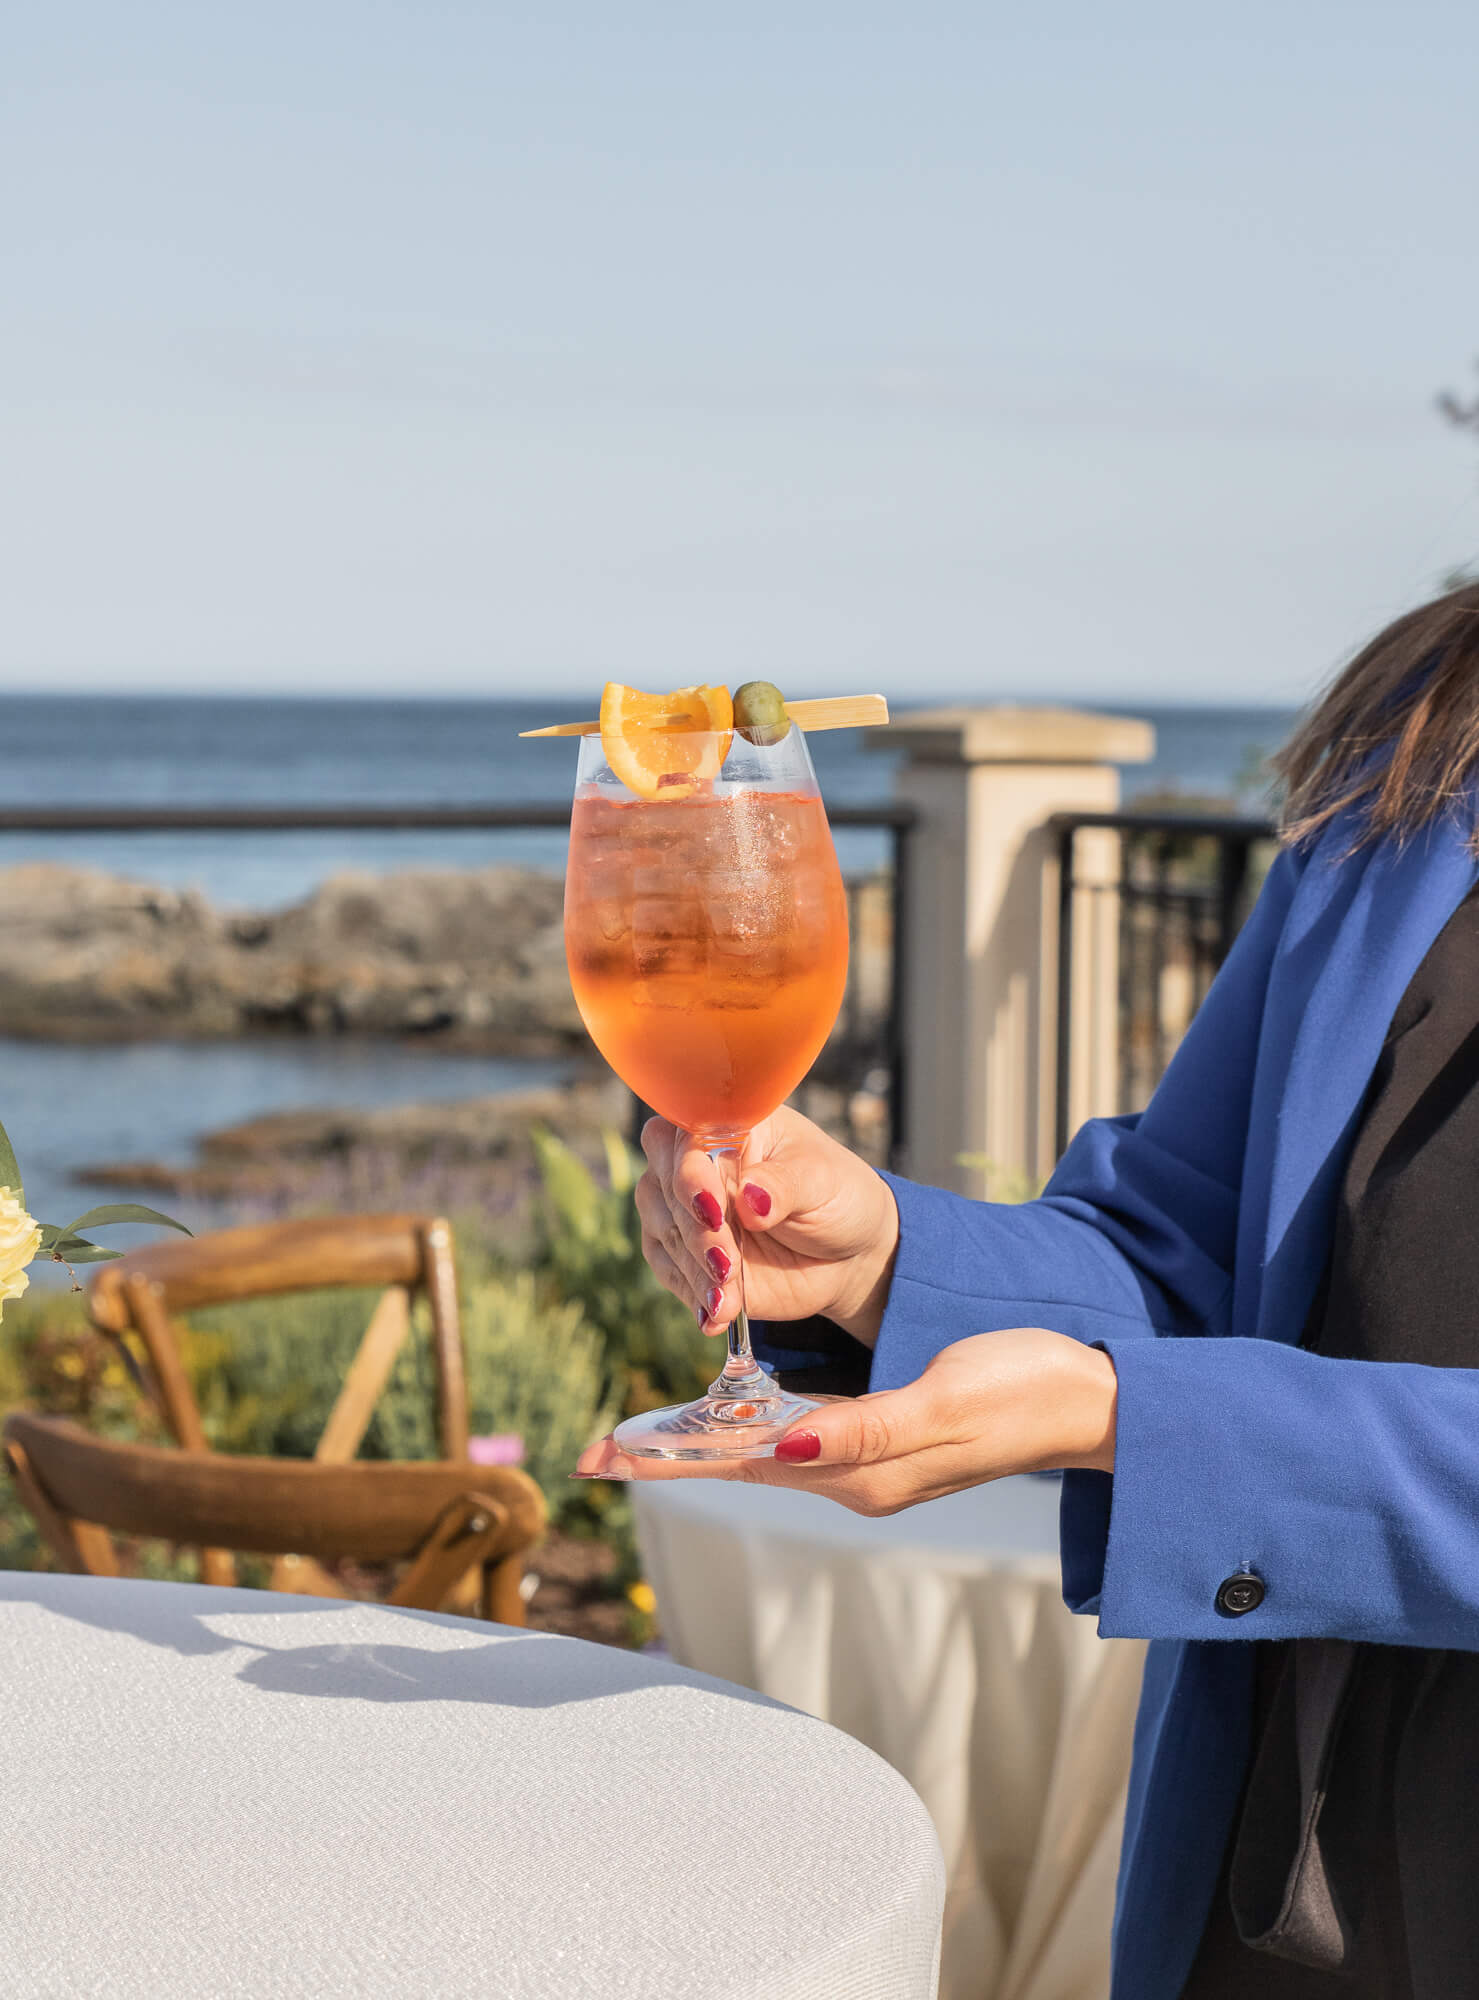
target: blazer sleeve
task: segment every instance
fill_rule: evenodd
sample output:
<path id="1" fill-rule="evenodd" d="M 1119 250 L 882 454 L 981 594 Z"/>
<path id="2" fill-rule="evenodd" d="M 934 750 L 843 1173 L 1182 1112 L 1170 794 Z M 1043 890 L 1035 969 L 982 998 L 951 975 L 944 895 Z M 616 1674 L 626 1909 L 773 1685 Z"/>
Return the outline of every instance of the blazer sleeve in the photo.
<path id="1" fill-rule="evenodd" d="M 914 1380 L 939 1349 L 975 1333 L 1037 1322 L 1086 1341 L 1120 1344 L 1144 1336 L 1225 1332 L 1232 1288 L 1240 1190 L 1264 993 L 1303 861 L 1286 850 L 1276 861 L 1254 910 L 1144 1114 L 1089 1122 L 1077 1135 L 1041 1198 L 1021 1205 L 980 1203 L 889 1177 L 900 1210 L 900 1241 L 891 1288 L 874 1355 L 870 1387 L 884 1390 Z"/>
<path id="2" fill-rule="evenodd" d="M 1104 1340 L 1120 1378 L 1116 1472 L 1064 1475 L 1064 1593 L 1072 1609 L 1098 1612 L 1103 1635 L 1215 1640 L 1318 1636 L 1429 1648 L 1479 1650 L 1479 1370 L 1327 1357 L 1266 1339 L 1151 1341 Z M 1243 1615 L 1229 1616 L 1217 1604 L 1221 1584 L 1244 1570 L 1263 1583 L 1263 1599 Z M 1070 1528 L 1077 1517 L 1078 1573 L 1070 1565 Z"/>

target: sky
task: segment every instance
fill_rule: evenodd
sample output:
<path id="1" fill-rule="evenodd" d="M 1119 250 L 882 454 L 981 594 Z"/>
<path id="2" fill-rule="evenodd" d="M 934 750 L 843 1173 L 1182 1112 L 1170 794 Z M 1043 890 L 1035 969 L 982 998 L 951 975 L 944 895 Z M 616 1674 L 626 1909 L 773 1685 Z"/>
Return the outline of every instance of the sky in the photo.
<path id="1" fill-rule="evenodd" d="M 1479 259 L 1473 254 L 1478 18 L 1471 0 L 1252 0 L 1236 9 L 1071 0 L 1029 10 L 981 0 L 746 0 L 746 6 L 410 0 L 254 0 L 250 6 L 71 0 L 9 11 L 0 58 L 0 689 L 577 694 L 613 676 L 654 687 L 765 675 L 795 694 L 857 690 L 989 698 L 1301 701 L 1354 645 L 1479 551 L 1479 442 L 1442 425 L 1436 392 L 1479 388 Z"/>

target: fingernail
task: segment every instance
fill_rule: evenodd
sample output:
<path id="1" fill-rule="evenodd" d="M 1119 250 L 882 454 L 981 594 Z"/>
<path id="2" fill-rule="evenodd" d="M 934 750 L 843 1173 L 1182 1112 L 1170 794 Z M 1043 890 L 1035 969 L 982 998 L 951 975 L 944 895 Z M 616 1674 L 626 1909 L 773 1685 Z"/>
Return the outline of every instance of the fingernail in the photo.
<path id="1" fill-rule="evenodd" d="M 712 1318 L 717 1315 L 723 1305 L 723 1295 L 722 1288 L 717 1285 L 709 1288 L 705 1296 L 705 1304 L 708 1318 Z"/>
<path id="2" fill-rule="evenodd" d="M 724 1251 L 715 1245 L 705 1252 L 706 1262 L 716 1279 L 722 1282 L 728 1278 L 732 1267 L 730 1259 Z"/>
<path id="3" fill-rule="evenodd" d="M 707 1328 L 710 1316 L 708 1309 L 704 1304 L 699 1304 L 696 1308 L 696 1319 L 700 1328 Z"/>
<path id="4" fill-rule="evenodd" d="M 780 1439 L 774 1449 L 774 1457 L 785 1462 L 797 1463 L 813 1461 L 819 1457 L 821 1450 L 821 1441 L 818 1434 L 803 1430 L 790 1433 Z"/>
<path id="5" fill-rule="evenodd" d="M 752 1211 L 761 1218 L 768 1216 L 772 1206 L 772 1197 L 765 1189 L 755 1184 L 747 1183 L 743 1189 L 745 1198 Z"/>
<path id="6" fill-rule="evenodd" d="M 716 1197 L 710 1191 L 701 1191 L 693 1199 L 693 1208 L 700 1222 L 709 1230 L 717 1230 L 722 1226 L 723 1218 L 722 1210 Z"/>

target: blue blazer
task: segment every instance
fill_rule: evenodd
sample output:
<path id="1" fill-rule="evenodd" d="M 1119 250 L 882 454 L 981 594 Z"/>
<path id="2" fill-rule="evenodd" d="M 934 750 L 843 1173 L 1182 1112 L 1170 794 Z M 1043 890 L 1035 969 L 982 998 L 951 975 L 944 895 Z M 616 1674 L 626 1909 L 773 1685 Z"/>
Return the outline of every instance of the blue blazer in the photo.
<path id="1" fill-rule="evenodd" d="M 1116 1471 L 1065 1473 L 1060 1517 L 1064 1594 L 1071 1609 L 1097 1615 L 1100 1634 L 1150 1639 L 1121 1860 L 1114 1943 L 1115 2000 L 1177 2000 L 1202 1932 L 1248 1761 L 1254 1640 L 1309 1636 L 1479 1651 L 1479 1371 L 1323 1358 L 1298 1346 L 1327 1258 L 1340 1179 L 1393 1011 L 1427 950 L 1476 879 L 1467 826 L 1450 821 L 1400 847 L 1387 841 L 1350 854 L 1351 826 L 1337 824 L 1309 854 L 1285 853 L 1146 1112 L 1085 1125 L 1041 1198 L 1021 1206 L 988 1205 L 895 1180 L 902 1229 L 896 1269 L 870 1376 L 878 1390 L 908 1383 L 944 1345 L 984 1330 L 1041 1324 L 1105 1348 L 1119 1376 Z M 1242 1617 L 1218 1611 L 1219 1585 L 1246 1567 L 1265 1581 L 1263 1602 Z"/>

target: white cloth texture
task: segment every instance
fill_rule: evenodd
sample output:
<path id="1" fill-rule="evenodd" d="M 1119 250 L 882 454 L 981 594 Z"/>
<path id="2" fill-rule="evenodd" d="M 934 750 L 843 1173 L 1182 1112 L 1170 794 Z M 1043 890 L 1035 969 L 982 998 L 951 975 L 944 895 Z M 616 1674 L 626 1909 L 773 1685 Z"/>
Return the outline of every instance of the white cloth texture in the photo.
<path id="1" fill-rule="evenodd" d="M 687 1479 L 632 1486 L 646 1572 L 656 1592 L 661 1633 L 675 1659 L 785 1701 L 842 1728 L 889 1760 L 927 1804 L 945 1852 L 947 1876 L 940 2000 L 1104 2000 L 1109 1990 L 1109 1940 L 1133 1727 L 1144 1655 L 1140 1642 L 1099 1640 L 1092 1621 L 1072 1616 L 1062 1604 L 1057 1549 L 1058 1482 L 1019 1476 L 871 1520 L 797 1489 Z"/>
<path id="2" fill-rule="evenodd" d="M 848 1737 L 798 1713 L 652 1657 L 445 1616 L 239 1590 L 11 1573 L 0 1576 L 0 1679 L 5 1715 L 5 1808 L 0 1846 L 0 1990 L 21 2000 L 213 2000 L 213 1996 L 432 1996 L 444 2000 L 932 2000 L 944 1874 L 925 1809 L 895 1772 Z"/>

